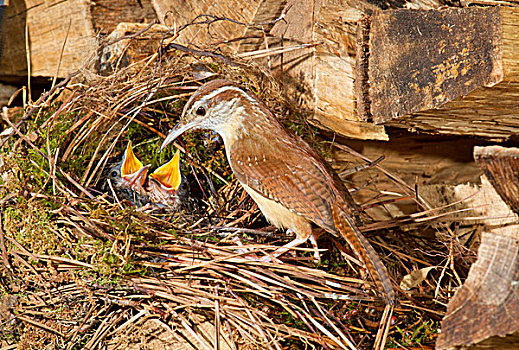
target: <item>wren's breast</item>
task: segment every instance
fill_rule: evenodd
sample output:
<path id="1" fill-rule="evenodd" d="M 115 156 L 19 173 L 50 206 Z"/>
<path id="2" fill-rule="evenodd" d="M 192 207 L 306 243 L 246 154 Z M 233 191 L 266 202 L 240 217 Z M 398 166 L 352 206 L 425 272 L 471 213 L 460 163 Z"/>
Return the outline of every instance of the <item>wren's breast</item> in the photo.
<path id="1" fill-rule="evenodd" d="M 301 216 L 292 212 L 285 207 L 278 203 L 265 197 L 250 187 L 242 183 L 243 187 L 256 203 L 267 220 L 276 227 L 281 228 L 290 229 L 299 235 L 310 235 L 312 232 L 311 224 Z"/>

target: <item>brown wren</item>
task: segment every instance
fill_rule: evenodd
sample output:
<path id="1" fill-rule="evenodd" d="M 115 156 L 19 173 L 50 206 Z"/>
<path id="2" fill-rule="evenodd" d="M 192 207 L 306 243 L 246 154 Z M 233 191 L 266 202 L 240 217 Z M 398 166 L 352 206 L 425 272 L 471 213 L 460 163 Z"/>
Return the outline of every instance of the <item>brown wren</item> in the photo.
<path id="1" fill-rule="evenodd" d="M 267 220 L 277 227 L 288 229 L 296 234 L 296 238 L 273 254 L 278 255 L 308 240 L 316 246 L 312 222 L 332 235 L 344 238 L 365 265 L 388 303 L 394 303 L 395 293 L 386 269 L 376 252 L 358 228 L 360 221 L 356 204 L 348 191 L 326 162 L 302 139 L 286 130 L 264 103 L 255 96 L 234 83 L 224 80 L 213 80 L 203 85 L 194 93 L 185 106 L 179 123 L 168 135 L 162 145 L 162 149 L 187 130 L 194 129 L 209 129 L 219 134 L 223 139 L 228 161 L 236 177 L 248 194 L 252 197 Z"/>

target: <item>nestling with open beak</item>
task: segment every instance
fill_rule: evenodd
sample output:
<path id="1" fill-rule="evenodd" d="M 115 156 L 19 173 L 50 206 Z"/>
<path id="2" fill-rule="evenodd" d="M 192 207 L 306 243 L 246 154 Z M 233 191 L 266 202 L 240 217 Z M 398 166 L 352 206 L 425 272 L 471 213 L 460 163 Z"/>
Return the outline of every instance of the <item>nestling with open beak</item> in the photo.
<path id="1" fill-rule="evenodd" d="M 251 196 L 267 219 L 277 227 L 288 229 L 296 234 L 296 239 L 275 251 L 272 255 L 277 256 L 309 240 L 317 247 L 312 224 L 319 226 L 332 235 L 345 239 L 367 268 L 386 301 L 392 304 L 396 298 L 387 270 L 374 249 L 358 228 L 361 223 L 357 207 L 348 191 L 338 177 L 320 156 L 302 139 L 286 130 L 262 101 L 236 84 L 223 80 L 214 80 L 203 85 L 194 93 L 185 106 L 179 123 L 167 136 L 162 146 L 164 148 L 184 132 L 193 129 L 209 129 L 219 133 L 224 142 L 228 161 L 236 177 L 247 193 Z"/>
<path id="2" fill-rule="evenodd" d="M 182 177 L 180 167 L 180 156 L 178 151 L 170 161 L 157 169 L 147 177 L 147 175 L 150 165 L 144 166 L 134 154 L 131 142 L 129 142 L 122 160 L 109 169 L 108 178 L 111 183 L 117 197 L 121 200 L 127 200 L 137 207 L 141 207 L 149 203 L 155 207 L 171 209 L 175 209 L 179 204 L 179 199 L 178 195 Z"/>
<path id="3" fill-rule="evenodd" d="M 152 173 L 149 176 L 147 187 L 147 191 L 151 202 L 155 203 L 159 203 L 170 208 L 176 208 L 179 204 L 179 190 L 182 179 L 180 167 L 180 153 L 177 151 L 171 160 L 157 169 Z"/>
<path id="4" fill-rule="evenodd" d="M 121 200 L 128 200 L 134 205 L 140 207 L 150 202 L 145 187 L 149 165 L 144 166 L 134 154 L 131 141 L 129 141 L 122 160 L 109 168 L 106 178 L 111 184 L 116 196 Z M 104 190 L 108 190 L 107 186 L 103 186 Z"/>

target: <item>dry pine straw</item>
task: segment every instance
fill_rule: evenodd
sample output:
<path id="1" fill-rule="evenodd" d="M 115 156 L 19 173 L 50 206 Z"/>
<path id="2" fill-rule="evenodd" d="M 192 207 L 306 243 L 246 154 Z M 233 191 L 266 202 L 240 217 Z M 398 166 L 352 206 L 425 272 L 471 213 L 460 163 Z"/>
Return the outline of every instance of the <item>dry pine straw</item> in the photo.
<path id="1" fill-rule="evenodd" d="M 165 133 L 177 120 L 183 104 L 200 83 L 194 77 L 201 64 L 214 77 L 223 77 L 240 82 L 258 93 L 291 128 L 302 121 L 290 119 L 293 111 L 283 98 L 279 88 L 272 78 L 253 67 L 226 65 L 215 59 L 194 57 L 187 53 L 171 52 L 159 59 L 141 61 L 106 76 L 99 76 L 87 71 L 77 74 L 65 89 L 63 84 L 26 109 L 19 125 L 8 122 L 16 132 L 4 146 L 3 186 L 1 243 L 3 250 L 2 288 L 4 296 L 1 306 L 6 310 L 0 318 L 2 347 L 18 342 L 28 348 L 41 348 L 51 343 L 59 349 L 94 348 L 107 343 L 116 344 L 133 329 L 151 319 L 181 344 L 192 342 L 194 348 L 257 348 L 280 349 L 285 346 L 307 343 L 329 348 L 383 347 L 387 336 L 396 345 L 405 338 L 401 330 L 429 322 L 438 324 L 448 297 L 460 282 L 452 267 L 465 253 L 449 239 L 435 243 L 435 253 L 424 252 L 432 244 L 418 234 L 428 229 L 452 237 L 451 226 L 442 223 L 445 216 L 414 195 L 414 190 L 378 164 L 366 170 L 393 179 L 398 196 L 417 202 L 422 211 L 403 218 L 368 224 L 364 230 L 382 233 L 370 236 L 396 282 L 404 275 L 419 267 L 438 266 L 423 284 L 413 290 L 400 294 L 401 305 L 387 309 L 376 294 L 373 284 L 348 248 L 335 249 L 343 244 L 326 237 L 321 244 L 330 251 L 323 253 L 323 262 L 317 267 L 303 248 L 269 264 L 250 259 L 264 254 L 290 238 L 266 224 L 255 206 L 231 176 L 219 143 L 204 143 L 202 135 L 186 136 L 178 148 L 187 151 L 184 171 L 190 174 L 192 193 L 198 197 L 198 210 L 185 210 L 173 213 L 141 210 L 119 203 L 95 190 L 105 165 L 119 156 L 128 139 L 150 153 L 140 154 L 146 161 L 163 162 L 154 155 Z M 382 194 L 374 184 L 367 184 L 375 199 L 371 206 L 397 201 Z M 338 146 L 358 157 L 361 164 L 370 163 L 343 145 Z M 39 226 L 33 220 L 40 215 L 45 223 Z M 461 266 L 456 273 L 465 275 L 467 267 Z M 213 146 L 216 156 L 208 155 L 207 149 Z M 312 136 L 306 139 L 316 144 L 320 141 Z M 43 178 L 39 183 L 30 180 L 36 176 Z M 433 334 L 423 342 L 433 342 Z"/>

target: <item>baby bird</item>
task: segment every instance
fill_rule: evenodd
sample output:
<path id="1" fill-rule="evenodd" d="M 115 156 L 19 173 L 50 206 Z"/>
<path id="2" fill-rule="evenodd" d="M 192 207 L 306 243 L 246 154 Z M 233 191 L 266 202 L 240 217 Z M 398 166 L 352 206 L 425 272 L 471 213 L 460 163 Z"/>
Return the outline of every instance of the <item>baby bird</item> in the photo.
<path id="1" fill-rule="evenodd" d="M 179 191 L 182 180 L 182 176 L 180 168 L 180 153 L 177 151 L 172 159 L 167 163 L 161 166 L 149 175 L 148 181 L 146 189 L 151 202 L 163 205 L 170 208 L 175 209 L 179 204 Z"/>
<path id="2" fill-rule="evenodd" d="M 150 202 L 145 186 L 149 165 L 144 166 L 134 154 L 131 141 L 129 141 L 122 160 L 109 167 L 107 174 L 105 174 L 106 182 L 101 188 L 106 192 L 114 191 L 112 192 L 120 200 L 124 200 L 128 201 L 133 205 L 140 207 Z"/>
<path id="3" fill-rule="evenodd" d="M 122 160 L 109 168 L 108 172 L 105 176 L 107 184 L 102 187 L 106 192 L 113 191 L 119 200 L 126 201 L 137 207 L 142 207 L 149 203 L 151 207 L 159 208 L 176 209 L 179 204 L 179 189 L 182 183 L 182 177 L 180 167 L 180 156 L 178 151 L 169 162 L 161 166 L 148 176 L 149 165 L 144 166 L 136 156 L 133 151 L 131 141 L 129 141 Z"/>

